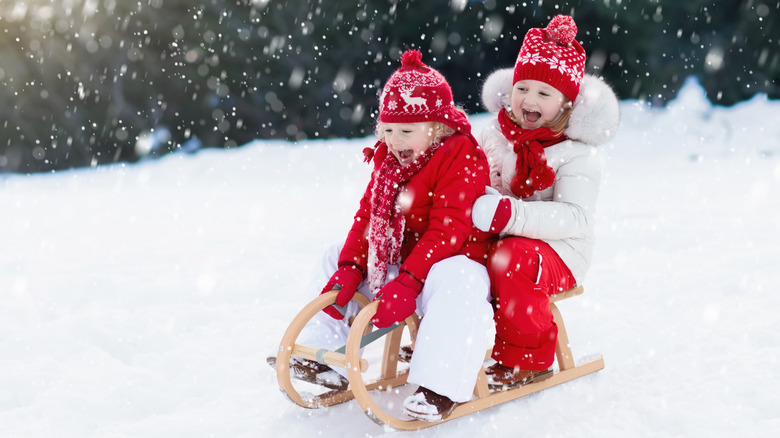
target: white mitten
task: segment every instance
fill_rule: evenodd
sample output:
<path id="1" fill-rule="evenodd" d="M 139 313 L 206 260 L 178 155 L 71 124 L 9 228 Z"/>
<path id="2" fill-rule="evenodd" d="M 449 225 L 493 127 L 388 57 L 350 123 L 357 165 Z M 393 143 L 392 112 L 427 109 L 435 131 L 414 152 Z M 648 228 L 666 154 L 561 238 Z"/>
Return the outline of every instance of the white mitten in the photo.
<path id="1" fill-rule="evenodd" d="M 479 229 L 486 232 L 499 233 L 505 229 L 512 217 L 512 206 L 510 197 L 500 195 L 495 189 L 488 187 L 485 194 L 476 200 L 472 209 L 472 223 Z"/>

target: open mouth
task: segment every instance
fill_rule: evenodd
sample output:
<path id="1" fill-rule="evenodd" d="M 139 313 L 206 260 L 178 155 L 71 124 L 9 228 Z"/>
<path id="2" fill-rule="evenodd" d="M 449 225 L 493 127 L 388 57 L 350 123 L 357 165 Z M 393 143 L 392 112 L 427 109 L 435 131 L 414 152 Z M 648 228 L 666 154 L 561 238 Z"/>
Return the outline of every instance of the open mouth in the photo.
<path id="1" fill-rule="evenodd" d="M 531 123 L 536 123 L 541 117 L 541 113 L 533 111 L 531 111 L 523 110 L 523 116 L 526 122 Z"/>
<path id="2" fill-rule="evenodd" d="M 413 158 L 414 154 L 413 150 L 409 149 L 410 150 L 403 150 L 397 151 L 398 157 L 400 160 L 405 161 L 411 160 Z"/>

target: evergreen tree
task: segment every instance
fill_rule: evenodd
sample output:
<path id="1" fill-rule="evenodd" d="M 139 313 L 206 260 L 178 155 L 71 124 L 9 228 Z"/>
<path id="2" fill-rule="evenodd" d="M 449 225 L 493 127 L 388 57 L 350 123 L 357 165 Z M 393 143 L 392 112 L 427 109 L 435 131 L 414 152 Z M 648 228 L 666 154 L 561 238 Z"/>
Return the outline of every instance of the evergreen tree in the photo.
<path id="1" fill-rule="evenodd" d="M 23 2 L 0 2 L 0 108 L 0 172 L 38 172 L 138 159 L 149 154 L 164 154 L 195 142 L 208 147 L 233 147 L 260 138 L 301 139 L 367 136 L 373 131 L 379 88 L 399 64 L 400 53 L 409 48 L 421 49 L 426 63 L 440 70 L 452 85 L 456 102 L 472 113 L 482 111 L 479 96 L 483 79 L 496 68 L 512 67 L 527 29 L 545 26 L 555 14 L 572 14 L 578 23 L 578 37 L 588 53 L 588 71 L 603 75 L 622 99 L 641 99 L 660 106 L 675 96 L 686 77 L 697 76 L 713 103 L 731 105 L 761 93 L 780 98 L 780 3 L 773 0 L 579 0 L 569 1 L 367 0 L 361 3 L 296 0 L 143 0 L 135 2 L 73 0 L 68 2 L 32 0 Z M 157 140 L 156 148 L 142 147 L 152 133 Z"/>

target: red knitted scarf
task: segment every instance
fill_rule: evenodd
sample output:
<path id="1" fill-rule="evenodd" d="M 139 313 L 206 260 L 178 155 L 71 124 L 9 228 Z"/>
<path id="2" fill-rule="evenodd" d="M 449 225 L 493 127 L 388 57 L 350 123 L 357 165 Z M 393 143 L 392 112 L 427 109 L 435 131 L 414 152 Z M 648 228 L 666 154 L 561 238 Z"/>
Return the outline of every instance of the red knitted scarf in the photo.
<path id="1" fill-rule="evenodd" d="M 547 163 L 544 148 L 562 142 L 567 138 L 563 135 L 556 134 L 546 126 L 534 129 L 524 129 L 518 126 L 510 117 L 506 109 L 502 109 L 499 113 L 498 119 L 503 135 L 512 142 L 514 151 L 517 155 L 516 164 L 516 174 L 510 184 L 511 191 L 520 198 L 526 198 L 530 196 L 537 190 L 542 190 L 552 186 L 555 179 L 555 172 Z"/>
<path id="2" fill-rule="evenodd" d="M 372 192 L 368 242 L 368 279 L 370 289 L 375 295 L 383 285 L 387 274 L 387 264 L 394 264 L 399 262 L 405 224 L 404 216 L 396 200 L 403 186 L 426 165 L 438 147 L 438 144 L 433 144 L 413 162 L 406 166 L 401 166 L 394 155 L 388 151 L 386 156 L 377 172 Z"/>

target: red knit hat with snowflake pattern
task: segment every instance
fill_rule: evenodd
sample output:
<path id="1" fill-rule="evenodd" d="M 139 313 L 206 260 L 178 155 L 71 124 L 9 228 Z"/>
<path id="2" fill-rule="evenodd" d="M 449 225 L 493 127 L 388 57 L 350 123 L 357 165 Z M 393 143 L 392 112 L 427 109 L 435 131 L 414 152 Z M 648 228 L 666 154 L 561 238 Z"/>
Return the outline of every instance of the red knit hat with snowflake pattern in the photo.
<path id="1" fill-rule="evenodd" d="M 572 17 L 564 15 L 555 16 L 545 29 L 537 28 L 530 29 L 526 34 L 516 62 L 513 77 L 513 84 L 521 80 L 537 80 L 551 85 L 572 101 L 576 99 L 583 79 L 586 56 L 583 48 L 576 40 L 577 27 Z"/>
<path id="2" fill-rule="evenodd" d="M 384 123 L 401 123 L 440 122 L 462 133 L 470 134 L 471 127 L 466 116 L 455 108 L 451 89 L 445 78 L 436 70 L 425 65 L 422 61 L 422 54 L 417 50 L 407 50 L 401 57 L 401 67 L 391 75 L 384 87 L 380 97 L 379 120 Z"/>

